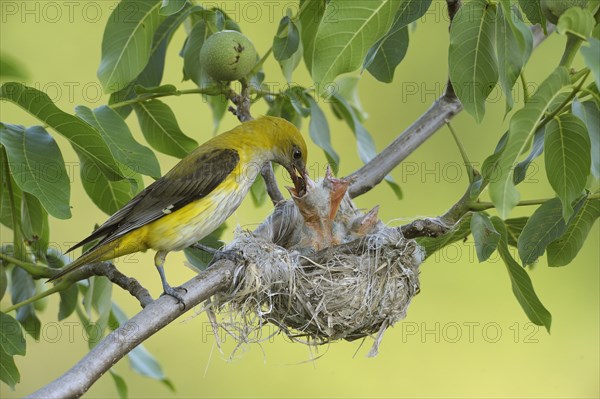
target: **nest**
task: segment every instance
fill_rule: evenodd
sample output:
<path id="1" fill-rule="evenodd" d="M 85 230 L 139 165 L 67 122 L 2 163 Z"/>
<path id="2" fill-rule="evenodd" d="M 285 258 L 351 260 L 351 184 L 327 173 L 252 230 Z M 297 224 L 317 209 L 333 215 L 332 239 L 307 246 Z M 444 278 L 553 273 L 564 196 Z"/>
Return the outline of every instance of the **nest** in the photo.
<path id="1" fill-rule="evenodd" d="M 268 322 L 293 340 L 315 345 L 342 339 L 350 341 L 369 336 L 375 338 L 369 356 L 376 356 L 384 331 L 405 316 L 411 300 L 419 291 L 418 268 L 424 257 L 423 249 L 413 240 L 405 239 L 399 229 L 386 227 L 377 218 L 377 208 L 366 214 L 356 209 L 350 200 L 342 195 L 330 202 L 329 210 L 322 200 L 323 195 L 334 198 L 336 192 L 328 186 L 332 179 L 330 175 L 324 181 L 313 186 L 305 198 L 282 204 L 266 222 L 253 232 L 238 230 L 234 239 L 225 249 L 240 253 L 246 264 L 238 269 L 231 291 L 213 296 L 208 310 L 215 327 L 223 328 L 240 343 L 261 342 L 261 329 Z M 318 197 L 318 210 L 326 216 L 318 224 L 308 223 L 305 204 L 311 202 L 311 194 Z M 340 190 L 346 191 L 347 183 Z"/>

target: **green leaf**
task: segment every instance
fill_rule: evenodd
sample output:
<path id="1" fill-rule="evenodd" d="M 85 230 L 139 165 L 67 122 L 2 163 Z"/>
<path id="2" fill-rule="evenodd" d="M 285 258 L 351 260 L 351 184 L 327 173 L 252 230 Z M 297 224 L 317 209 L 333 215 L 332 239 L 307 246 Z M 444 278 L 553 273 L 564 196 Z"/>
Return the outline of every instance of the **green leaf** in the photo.
<path id="1" fill-rule="evenodd" d="M 578 7 L 571 7 L 561 14 L 556 28 L 558 33 L 565 35 L 568 33 L 576 36 L 583 40 L 587 39 L 590 36 L 595 25 L 594 17 L 589 10 Z"/>
<path id="2" fill-rule="evenodd" d="M 60 321 L 70 316 L 74 311 L 77 305 L 78 295 L 78 289 L 75 283 L 68 288 L 59 292 L 60 296 L 59 310 L 58 315 L 58 320 Z"/>
<path id="3" fill-rule="evenodd" d="M 541 155 L 544 149 L 545 127 L 541 127 L 534 134 L 532 147 L 527 157 L 522 161 L 517 164 L 514 169 L 513 180 L 514 185 L 517 185 L 523 181 L 527 175 L 527 172 L 530 165 L 539 155 Z"/>
<path id="4" fill-rule="evenodd" d="M 424 15 L 430 7 L 432 0 L 402 0 L 400 5 L 394 17 L 394 21 L 390 29 L 385 36 L 387 36 L 397 29 L 400 29 L 416 21 Z"/>
<path id="5" fill-rule="evenodd" d="M 224 24 L 223 29 L 226 30 L 234 30 L 241 33 L 241 29 L 238 23 L 233 19 L 224 11 L 220 8 L 218 7 L 214 7 L 210 9 L 216 11 L 217 11 L 223 15 L 224 19 Z"/>
<path id="6" fill-rule="evenodd" d="M 118 374 L 111 368 L 109 371 L 115 385 L 118 394 L 120 399 L 127 399 L 128 397 L 128 389 L 127 384 L 124 378 Z"/>
<path id="7" fill-rule="evenodd" d="M 126 123 L 118 113 L 107 106 L 101 106 L 93 110 L 93 111 L 84 106 L 77 106 L 75 110 L 78 117 L 79 117 L 98 130 L 107 144 L 116 160 L 125 165 L 130 169 L 136 172 L 156 178 L 161 176 L 160 166 L 154 152 L 148 148 L 140 144 L 135 140 Z"/>
<path id="8" fill-rule="evenodd" d="M 203 101 L 206 101 L 209 105 L 211 109 L 212 113 L 213 125 L 213 135 L 217 133 L 219 129 L 221 121 L 225 115 L 228 108 L 229 100 L 223 95 L 214 95 L 216 96 L 202 95 Z"/>
<path id="9" fill-rule="evenodd" d="M 175 116 L 169 106 L 156 99 L 137 104 L 134 107 L 138 117 L 142 132 L 148 143 L 156 150 L 175 157 L 182 158 L 197 147 L 198 143 L 184 134 L 178 126 Z"/>
<path id="10" fill-rule="evenodd" d="M 485 100 L 494 88 L 498 80 L 498 68 L 494 48 L 496 6 L 489 3 L 485 0 L 475 0 L 463 4 L 455 15 L 450 29 L 449 66 L 450 79 L 454 90 L 467 112 L 473 116 L 477 122 L 481 122 L 485 112 Z"/>
<path id="11" fill-rule="evenodd" d="M 293 86 L 285 90 L 283 94 L 289 98 L 291 104 L 294 108 L 297 113 L 303 117 L 306 117 L 310 115 L 310 110 L 308 100 L 305 94 L 306 90 L 300 86 Z"/>
<path id="12" fill-rule="evenodd" d="M 336 13 L 334 8 L 329 8 L 326 15 L 326 0 L 300 0 L 300 10 L 299 18 L 301 26 L 301 39 L 303 50 L 304 60 L 309 73 L 312 73 L 313 59 L 315 56 L 315 40 L 319 26 L 324 19 L 329 20 L 333 19 L 332 14 Z"/>
<path id="13" fill-rule="evenodd" d="M 529 319 L 536 325 L 544 326 L 550 332 L 552 317 L 549 311 L 543 305 L 535 293 L 531 280 L 528 274 L 513 258 L 508 248 L 507 241 L 507 235 L 505 227 L 501 219 L 494 216 L 491 220 L 495 228 L 500 234 L 500 240 L 498 246 L 498 251 L 506 266 L 510 277 L 513 292 L 518 301 Z"/>
<path id="14" fill-rule="evenodd" d="M 95 164 L 84 157 L 81 157 L 82 162 L 80 170 L 80 175 L 83 187 L 96 206 L 110 216 L 121 208 L 136 194 L 143 188 L 143 182 L 140 175 L 130 170 L 128 172 L 131 176 L 129 179 L 115 182 L 107 180 L 103 174 L 99 171 Z"/>
<path id="15" fill-rule="evenodd" d="M 3 158 L 5 153 L 4 148 L 0 146 L 0 169 L 0 188 L 2 188 L 0 191 L 0 222 L 11 230 L 14 230 L 13 221 L 13 211 L 12 211 L 10 198 L 8 194 L 9 191 L 7 185 L 10 184 L 13 192 L 13 200 L 16 206 L 20 206 L 21 202 L 21 191 L 15 182 L 11 174 L 7 175 L 10 181 L 6 178 L 7 172 L 5 172 L 4 167 L 5 167 Z M 19 214 L 17 211 L 16 215 L 19 219 Z M 18 220 L 17 223 L 21 223 Z"/>
<path id="16" fill-rule="evenodd" d="M 518 0 L 519 4 L 522 10 L 527 17 L 527 18 L 533 25 L 540 24 L 546 33 L 546 20 L 544 14 L 541 9 L 540 0 Z"/>
<path id="17" fill-rule="evenodd" d="M 187 259 L 195 270 L 199 272 L 205 270 L 213 258 L 212 254 L 206 252 L 192 247 L 184 248 L 184 253 Z M 199 243 L 217 250 L 223 247 L 224 242 L 220 239 L 228 226 L 224 223 L 210 234 L 199 241 Z M 263 181 L 260 178 L 255 181 Z"/>
<path id="18" fill-rule="evenodd" d="M 59 147 L 51 136 L 41 126 L 36 126 L 26 129 L 22 126 L 0 123 L 0 143 L 6 148 L 9 165 L 14 180 L 21 190 L 35 196 L 49 213 L 57 218 L 64 219 L 70 218 L 71 214 L 69 206 L 70 188 L 69 178 L 67 174 Z"/>
<path id="19" fill-rule="evenodd" d="M 183 9 L 187 2 L 187 0 L 162 0 L 162 3 L 159 12 L 162 15 L 169 16 L 177 13 Z"/>
<path id="20" fill-rule="evenodd" d="M 154 33 L 165 18 L 158 13 L 162 2 L 158 0 L 122 0 L 113 11 L 105 27 L 102 43 L 102 52 L 101 61 L 97 75 L 106 93 L 112 93 L 124 88 L 144 70 L 150 58 Z"/>
<path id="21" fill-rule="evenodd" d="M 89 285 L 83 297 L 83 303 L 86 314 L 81 313 L 78 309 L 79 316 L 83 323 L 87 325 L 85 329 L 88 334 L 88 346 L 92 348 L 101 341 L 108 324 L 112 308 L 111 295 L 112 297 L 112 283 L 105 276 L 94 276 L 89 279 Z M 92 316 L 92 308 L 96 311 L 98 316 L 94 323 L 91 322 Z M 86 320 L 86 315 L 90 319 Z"/>
<path id="22" fill-rule="evenodd" d="M 425 250 L 426 258 L 430 256 L 437 251 L 455 242 L 463 240 L 471 234 L 471 228 L 470 226 L 472 217 L 472 213 L 469 212 L 460 219 L 452 228 L 449 232 L 439 237 L 427 237 L 417 238 L 416 240 Z"/>
<path id="23" fill-rule="evenodd" d="M 201 64 L 199 55 L 204 42 L 211 34 L 223 28 L 223 17 L 225 22 L 229 21 L 228 17 L 221 11 L 217 9 L 212 11 L 205 11 L 201 14 L 205 17 L 196 23 L 189 34 L 181 54 L 184 59 L 184 79 L 190 78 L 199 88 L 205 88 L 211 85 L 217 84 L 203 69 Z M 223 95 L 220 94 L 216 95 L 202 95 L 202 100 L 210 106 L 213 116 L 213 132 L 216 133 L 222 119 L 226 112 L 228 104 L 228 99 Z"/>
<path id="24" fill-rule="evenodd" d="M 58 250 L 57 248 L 53 247 L 49 247 L 46 254 L 46 258 L 48 266 L 52 268 L 61 268 L 70 263 L 71 259 L 66 255 Z"/>
<path id="25" fill-rule="evenodd" d="M 230 21 L 236 23 L 223 11 L 217 7 L 212 7 L 209 9 L 204 9 L 200 12 L 192 16 L 192 21 L 195 21 L 194 25 L 200 21 L 204 21 L 207 25 L 208 35 L 210 35 L 223 30 L 227 28 L 225 28 L 226 21 Z"/>
<path id="26" fill-rule="evenodd" d="M 408 49 L 409 41 L 408 27 L 405 26 L 392 32 L 376 43 L 369 51 L 366 57 L 365 62 L 366 68 L 373 77 L 382 82 L 389 83 L 393 82 L 394 73 L 396 68 L 404 58 Z"/>
<path id="27" fill-rule="evenodd" d="M 106 276 L 94 276 L 92 283 L 94 286 L 91 299 L 92 305 L 98 315 L 98 317 L 95 323 L 95 327 L 100 333 L 95 337 L 90 340 L 94 342 L 90 345 L 96 345 L 102 338 L 102 333 L 106 329 L 112 307 L 112 303 L 111 299 L 112 295 L 112 283 Z"/>
<path id="28" fill-rule="evenodd" d="M 335 9 L 335 18 L 331 19 L 325 18 L 321 21 L 315 38 L 313 55 L 318 53 L 318 57 L 312 57 L 312 65 L 310 69 L 314 82 L 319 85 L 318 91 L 320 95 L 327 94 L 329 85 L 333 82 L 338 75 L 356 70 L 361 66 L 368 51 L 389 29 L 401 2 L 394 0 L 383 0 L 376 2 L 369 0 L 355 0 L 350 2 L 341 0 L 331 0 L 327 5 L 327 9 Z"/>
<path id="29" fill-rule="evenodd" d="M 596 83 L 596 87 L 600 90 L 600 64 L 597 59 L 600 59 L 600 40 L 590 37 L 588 40 L 589 46 L 582 46 L 580 50 L 586 65 L 591 71 L 594 77 Z"/>
<path id="30" fill-rule="evenodd" d="M 367 163 L 377 154 L 374 141 L 369 133 L 360 122 L 355 111 L 346 100 L 337 94 L 334 94 L 331 100 L 331 103 L 334 108 L 342 117 L 353 132 L 356 138 L 357 142 L 359 157 L 363 163 Z"/>
<path id="31" fill-rule="evenodd" d="M 20 268 L 16 267 L 12 269 L 11 280 L 12 284 L 11 289 L 11 299 L 13 304 L 16 304 L 28 299 L 36 294 L 34 281 L 30 274 Z M 26 332 L 31 335 L 34 339 L 39 340 L 41 327 L 41 321 L 37 318 L 33 304 L 29 304 L 19 308 L 17 311 L 16 318 L 21 324 Z"/>
<path id="32" fill-rule="evenodd" d="M 554 198 L 547 201 L 537 208 L 527 222 L 518 239 L 518 250 L 522 263 L 525 265 L 533 264 L 544 252 L 547 246 L 562 235 L 566 229 L 566 224 L 562 214 L 562 206 L 559 198 Z"/>
<path id="33" fill-rule="evenodd" d="M 475 200 L 481 195 L 484 180 L 483 176 L 479 176 L 474 178 L 474 180 L 470 183 L 469 188 L 469 199 L 471 200 Z M 469 173 L 472 173 L 472 170 L 468 170 Z"/>
<path id="34" fill-rule="evenodd" d="M 302 121 L 302 117 L 298 113 L 292 104 L 289 96 L 278 96 L 275 100 L 271 105 L 267 113 L 268 116 L 277 116 L 285 119 L 293 123 L 296 127 L 300 128 Z"/>
<path id="35" fill-rule="evenodd" d="M 191 79 L 199 88 L 204 88 L 217 83 L 205 72 L 200 61 L 200 52 L 205 40 L 210 36 L 224 28 L 225 16 L 220 10 L 204 10 L 197 14 L 203 17 L 194 24 L 187 38 L 180 55 L 184 58 L 184 80 Z"/>
<path id="36" fill-rule="evenodd" d="M 516 218 L 508 219 L 504 221 L 507 232 L 508 245 L 515 247 L 517 247 L 518 243 L 518 239 L 529 218 L 527 217 L 520 217 Z"/>
<path id="37" fill-rule="evenodd" d="M 560 94 L 561 89 L 569 84 L 568 71 L 563 67 L 557 67 L 542 84 L 522 109 L 515 113 L 511 119 L 506 143 L 499 157 L 494 171 L 495 177 L 490 184 L 490 195 L 501 217 L 505 219 L 519 200 L 519 194 L 515 187 L 513 180 L 513 167 L 517 162 L 526 149 L 532 137 L 538 128 L 538 124 L 544 116 L 553 99 Z"/>
<path id="38" fill-rule="evenodd" d="M 130 352 L 128 356 L 133 370 L 142 375 L 158 380 L 165 380 L 166 378 L 161 367 L 153 356 L 148 352 L 144 346 L 139 345 Z"/>
<path id="39" fill-rule="evenodd" d="M 385 180 L 389 187 L 391 188 L 395 195 L 397 199 L 403 199 L 403 192 L 400 186 L 396 181 L 392 179 L 390 175 L 389 175 L 387 176 L 386 176 Z"/>
<path id="40" fill-rule="evenodd" d="M 581 119 L 571 114 L 567 113 L 556 117 L 547 124 L 546 129 L 544 147 L 546 173 L 550 184 L 561 200 L 563 207 L 563 216 L 566 222 L 573 213 L 572 202 L 580 196 L 585 187 L 591 164 L 590 153 L 590 143 L 586 128 Z"/>
<path id="41" fill-rule="evenodd" d="M 2 53 L 0 57 L 0 78 L 4 78 L 8 77 L 26 80 L 29 77 L 23 65 L 12 57 L 7 55 L 6 53 Z"/>
<path id="42" fill-rule="evenodd" d="M 313 142 L 323 150 L 329 163 L 332 167 L 335 173 L 337 173 L 340 159 L 338 153 L 332 148 L 329 125 L 323 112 L 313 97 L 307 94 L 306 98 L 309 104 L 311 117 L 309 127 L 309 133 Z"/>
<path id="43" fill-rule="evenodd" d="M 18 83 L 11 82 L 0 86 L 0 97 L 15 103 L 68 139 L 79 156 L 84 155 L 95 163 L 105 176 L 113 182 L 124 178 L 108 147 L 100 135 L 95 129 L 78 118 L 64 112 L 57 107 L 46 94 L 33 88 L 22 85 Z"/>
<path id="44" fill-rule="evenodd" d="M 26 351 L 26 342 L 23 336 L 21 325 L 12 317 L 7 314 L 0 312 L 0 351 L 10 356 L 17 355 L 25 356 Z"/>
<path id="45" fill-rule="evenodd" d="M 199 87 L 205 87 L 210 83 L 210 79 L 207 74 L 203 71 L 200 61 L 200 52 L 205 40 L 210 36 L 211 32 L 207 27 L 207 24 L 203 19 L 194 25 L 186 41 L 182 52 L 184 60 L 184 75 L 195 83 Z"/>
<path id="46" fill-rule="evenodd" d="M 600 200 L 587 198 L 581 206 L 579 210 L 570 221 L 564 234 L 554 241 L 549 244 L 547 248 L 547 257 L 549 266 L 563 266 L 569 264 L 576 256 L 586 239 L 596 219 L 600 218 Z"/>
<path id="47" fill-rule="evenodd" d="M 479 262 L 483 262 L 488 259 L 495 250 L 500 239 L 500 235 L 495 229 L 488 216 L 483 213 L 477 212 L 472 215 L 470 226 L 475 243 L 476 251 Z"/>
<path id="48" fill-rule="evenodd" d="M 511 8 L 509 0 L 500 0 L 500 6 L 497 11 L 496 30 L 496 51 L 498 62 L 499 81 L 504 95 L 506 99 L 506 111 L 507 113 L 512 109 L 514 102 L 512 94 L 512 89 L 520 75 L 521 71 L 529 59 L 533 46 L 533 36 L 530 29 L 522 22 L 519 15 L 515 10 Z"/>
<path id="49" fill-rule="evenodd" d="M 358 85 L 360 80 L 359 76 L 346 75 L 337 78 L 335 82 L 337 93 L 337 95 L 347 101 L 347 102 L 353 109 L 359 121 L 362 122 L 368 119 L 368 113 L 365 112 L 360 100 L 360 96 L 358 92 Z"/>
<path id="50" fill-rule="evenodd" d="M 363 69 L 367 69 L 377 80 L 388 83 L 392 81 L 395 69 L 403 59 L 408 48 L 409 39 L 407 26 L 411 23 L 422 17 L 429 8 L 431 4 L 431 0 L 406 0 L 401 2 L 400 8 L 397 11 L 392 26 L 385 36 L 378 40 L 369 50 L 367 54 L 363 65 Z"/>
<path id="51" fill-rule="evenodd" d="M 572 110 L 573 114 L 581 119 L 586 126 L 591 146 L 591 171 L 596 179 L 600 179 L 600 112 L 599 105 L 593 101 L 586 101 L 582 103 L 576 98 L 572 102 Z"/>
<path id="52" fill-rule="evenodd" d="M 109 104 L 112 104 L 128 100 L 136 97 L 135 86 L 154 87 L 158 86 L 161 82 L 164 70 L 166 50 L 174 32 L 178 29 L 182 22 L 194 13 L 201 11 L 203 7 L 197 6 L 187 6 L 188 2 L 182 12 L 170 16 L 165 19 L 157 29 L 154 35 L 148 63 L 142 72 L 122 90 L 112 93 L 109 99 Z M 116 108 L 117 112 L 125 119 L 133 109 L 131 105 Z"/>
<path id="53" fill-rule="evenodd" d="M 2 360 L 0 363 L 0 380 L 6 383 L 10 388 L 14 390 L 16 384 L 20 382 L 20 374 L 18 370 L 14 361 L 14 357 L 4 353 L 0 349 L 0 357 Z"/>
<path id="54" fill-rule="evenodd" d="M 292 20 L 288 16 L 284 16 L 281 20 L 276 34 L 273 40 L 273 54 L 276 60 L 281 62 L 282 61 L 290 58 L 298 49 L 300 42 L 300 34 L 298 29 Z"/>
<path id="55" fill-rule="evenodd" d="M 292 85 L 292 75 L 295 69 L 297 68 L 301 61 L 303 56 L 303 45 L 301 41 L 300 41 L 297 49 L 295 53 L 294 53 L 288 58 L 279 62 L 280 67 L 285 78 L 288 83 Z"/>
<path id="56" fill-rule="evenodd" d="M 48 215 L 37 198 L 26 192 L 23 195 L 21 205 L 21 224 L 24 238 L 36 255 L 37 260 L 45 261 L 49 242 L 49 232 Z"/>
<path id="57" fill-rule="evenodd" d="M 10 229 L 14 229 L 13 224 L 13 217 L 9 192 L 7 185 L 10 184 L 13 192 L 13 199 L 16 207 L 20 207 L 22 194 L 21 191 L 14 181 L 12 174 L 5 171 L 5 164 L 4 159 L 5 149 L 0 145 L 0 200 L 0 222 Z M 15 217 L 19 218 L 19 213 Z M 19 231 L 20 229 L 15 230 Z"/>

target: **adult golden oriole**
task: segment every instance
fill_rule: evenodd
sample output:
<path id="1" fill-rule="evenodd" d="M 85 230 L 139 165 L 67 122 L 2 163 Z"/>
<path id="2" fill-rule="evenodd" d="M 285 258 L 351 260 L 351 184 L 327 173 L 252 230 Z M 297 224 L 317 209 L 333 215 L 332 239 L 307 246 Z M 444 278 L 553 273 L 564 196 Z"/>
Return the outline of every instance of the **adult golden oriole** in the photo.
<path id="1" fill-rule="evenodd" d="M 71 248 L 67 252 L 99 239 L 95 245 L 48 281 L 58 279 L 78 267 L 90 263 L 113 259 L 131 253 L 153 249 L 157 251 L 154 261 L 160 275 L 164 292 L 182 302 L 181 296 L 167 282 L 163 267 L 166 255 L 171 251 L 181 250 L 197 242 L 212 232 L 226 220 L 238 207 L 266 162 L 274 161 L 284 166 L 291 176 L 296 192 L 303 193 L 306 187 L 306 170 L 307 150 L 305 142 L 297 128 L 286 120 L 275 117 L 264 117 L 249 121 L 204 143 L 183 159 L 167 173 L 139 193 L 89 236 Z"/>

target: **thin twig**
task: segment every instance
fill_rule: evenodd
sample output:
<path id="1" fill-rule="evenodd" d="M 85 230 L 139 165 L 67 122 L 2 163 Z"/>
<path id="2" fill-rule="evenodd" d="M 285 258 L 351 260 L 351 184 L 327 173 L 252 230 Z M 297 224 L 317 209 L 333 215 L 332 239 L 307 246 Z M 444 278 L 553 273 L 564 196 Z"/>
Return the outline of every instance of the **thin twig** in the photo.
<path id="1" fill-rule="evenodd" d="M 139 301 L 141 307 L 144 308 L 151 303 L 153 299 L 146 288 L 145 288 L 135 279 L 127 276 L 122 273 L 110 262 L 101 262 L 88 265 L 92 270 L 93 274 L 107 277 L 112 282 L 127 291 Z"/>
<path id="2" fill-rule="evenodd" d="M 112 262 L 99 262 L 85 265 L 73 271 L 67 278 L 73 282 L 79 281 L 94 276 L 105 276 L 112 282 L 127 291 L 139 301 L 142 308 L 143 308 L 153 301 L 153 300 L 148 291 L 136 280 L 123 274 L 116 268 Z"/>

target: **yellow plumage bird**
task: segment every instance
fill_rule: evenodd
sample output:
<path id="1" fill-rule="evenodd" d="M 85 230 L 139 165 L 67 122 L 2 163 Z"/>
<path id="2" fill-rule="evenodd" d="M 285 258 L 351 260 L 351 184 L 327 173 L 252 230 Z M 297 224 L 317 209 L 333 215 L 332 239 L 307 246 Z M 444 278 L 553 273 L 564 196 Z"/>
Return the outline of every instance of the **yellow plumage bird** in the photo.
<path id="1" fill-rule="evenodd" d="M 183 159 L 166 174 L 139 193 L 89 236 L 71 248 L 67 253 L 87 243 L 99 240 L 97 243 L 50 280 L 58 279 L 78 267 L 86 264 L 113 259 L 128 254 L 149 249 L 156 249 L 155 263 L 161 278 L 164 292 L 182 302 L 181 296 L 167 282 L 163 267 L 166 255 L 171 251 L 183 250 L 211 233 L 219 226 L 237 209 L 266 162 L 274 161 L 285 167 L 290 174 L 297 192 L 304 192 L 306 183 L 306 168 L 307 152 L 306 145 L 300 133 L 294 125 L 283 119 L 275 117 L 263 117 L 242 124 L 207 141 Z"/>

